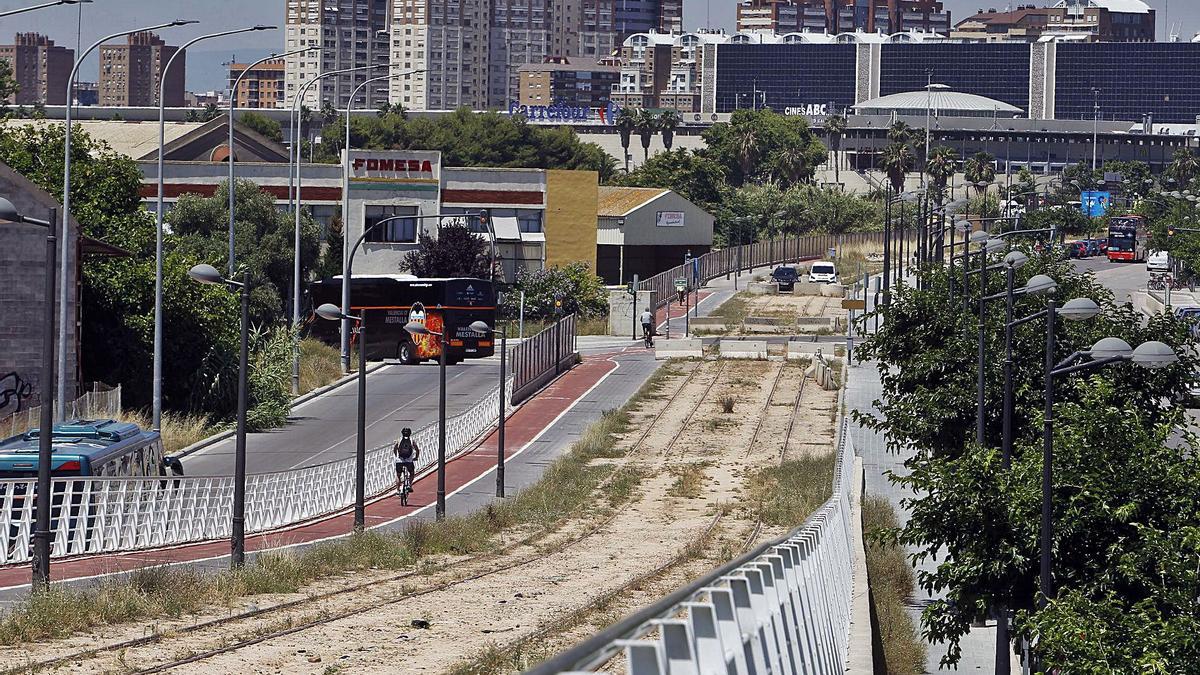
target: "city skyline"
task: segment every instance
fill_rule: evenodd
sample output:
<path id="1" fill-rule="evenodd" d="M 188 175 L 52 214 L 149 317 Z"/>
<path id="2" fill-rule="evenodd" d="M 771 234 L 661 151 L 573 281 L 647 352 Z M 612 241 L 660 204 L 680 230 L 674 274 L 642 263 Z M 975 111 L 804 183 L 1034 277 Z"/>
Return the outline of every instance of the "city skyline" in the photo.
<path id="1" fill-rule="evenodd" d="M 284 50 L 284 0 L 248 3 L 237 0 L 158 0 L 155 13 L 148 13 L 141 0 L 96 0 L 90 5 L 57 7 L 15 16 L 0 22 L 0 40 L 11 40 L 16 33 L 32 31 L 48 35 L 57 44 L 74 49 L 78 41 L 85 46 L 108 33 L 177 18 L 200 19 L 202 23 L 160 31 L 168 45 L 178 45 L 191 38 L 202 34 L 257 24 L 278 25 L 280 31 L 231 36 L 191 48 L 187 59 L 186 88 L 194 92 L 218 91 L 227 87 L 225 63 L 234 60 L 245 62 Z M 1200 27 L 1200 6 L 1190 3 L 1147 0 L 1158 12 L 1158 36 L 1165 40 L 1171 32 L 1172 25 L 1177 26 L 1181 39 L 1189 40 Z M 684 0 L 684 27 L 688 30 L 709 26 L 732 31 L 735 24 L 735 2 Z M 943 0 L 956 22 L 982 8 L 1002 9 L 1024 3 L 982 3 L 978 0 Z M 80 81 L 94 81 L 98 73 L 98 61 L 94 52 L 80 68 Z M 0 11 L 36 4 L 36 0 L 0 0 Z M 75 31 L 81 9 L 83 18 L 82 31 Z"/>

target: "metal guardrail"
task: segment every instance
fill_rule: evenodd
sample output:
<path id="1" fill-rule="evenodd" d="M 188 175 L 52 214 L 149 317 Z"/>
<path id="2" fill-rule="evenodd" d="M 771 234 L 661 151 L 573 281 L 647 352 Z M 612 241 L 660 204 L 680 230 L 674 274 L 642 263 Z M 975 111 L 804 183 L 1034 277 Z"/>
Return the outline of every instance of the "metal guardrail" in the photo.
<path id="1" fill-rule="evenodd" d="M 576 316 L 571 314 L 524 341 L 513 349 L 512 370 L 514 381 L 511 399 L 514 404 L 526 399 L 572 364 L 577 355 Z"/>
<path id="2" fill-rule="evenodd" d="M 226 538 L 230 536 L 234 481 L 232 476 L 141 477 L 137 478 L 85 478 L 52 480 L 52 558 L 130 551 Z M 260 533 L 293 526 L 347 509 L 354 503 L 354 457 L 287 471 L 247 475 L 246 493 L 246 532 Z M 0 565 L 30 561 L 37 479 L 0 481 Z M 500 398 L 498 384 L 470 409 L 447 419 L 447 456 L 451 459 L 469 448 L 474 440 L 497 424 Z M 390 443 L 369 450 L 366 457 L 366 495 L 373 498 L 395 488 L 395 473 Z M 418 474 L 436 463 L 438 428 L 436 421 L 414 432 L 414 439 L 423 451 L 417 462 Z"/>
<path id="3" fill-rule="evenodd" d="M 804 524 L 781 539 L 762 546 L 630 616 L 571 649 L 526 672 L 531 675 L 597 672 L 615 657 L 624 657 L 625 671 L 631 675 L 706 674 L 784 674 L 803 673 L 840 674 L 845 672 L 850 625 L 853 547 L 850 514 L 854 448 L 843 419 L 835 468 L 833 495 Z"/>
<path id="4" fill-rule="evenodd" d="M 758 267 L 823 257 L 829 249 L 872 243 L 883 244 L 883 232 L 867 232 L 838 235 L 820 235 L 804 237 L 780 237 L 754 243 L 715 250 L 698 256 L 691 274 L 682 264 L 640 282 L 639 290 L 655 292 L 656 308 L 668 303 L 676 295 L 674 279 L 687 278 L 700 285 L 720 276 Z"/>

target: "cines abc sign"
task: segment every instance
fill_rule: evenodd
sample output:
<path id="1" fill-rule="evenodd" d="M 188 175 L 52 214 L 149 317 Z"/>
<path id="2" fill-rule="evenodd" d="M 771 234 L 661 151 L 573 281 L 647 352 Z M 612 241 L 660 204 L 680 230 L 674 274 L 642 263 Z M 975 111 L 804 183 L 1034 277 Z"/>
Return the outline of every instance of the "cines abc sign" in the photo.
<path id="1" fill-rule="evenodd" d="M 522 115 L 532 122 L 550 121 L 571 123 L 572 122 L 586 122 L 597 120 L 602 124 L 613 124 L 620 109 L 615 103 L 609 101 L 606 106 L 594 108 L 570 105 L 563 99 L 558 99 L 555 103 L 546 106 L 532 105 L 522 105 L 515 101 L 509 103 L 509 115 Z"/>
<path id="2" fill-rule="evenodd" d="M 798 106 L 785 107 L 784 114 L 788 116 L 823 116 L 828 115 L 831 105 L 827 103 L 823 104 L 806 104 Z"/>

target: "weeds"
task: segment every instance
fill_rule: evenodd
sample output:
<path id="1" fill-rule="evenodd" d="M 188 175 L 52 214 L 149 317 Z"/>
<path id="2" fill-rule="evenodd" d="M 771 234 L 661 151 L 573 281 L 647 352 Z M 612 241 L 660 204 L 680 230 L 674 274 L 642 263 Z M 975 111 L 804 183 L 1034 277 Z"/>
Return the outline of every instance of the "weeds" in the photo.
<path id="1" fill-rule="evenodd" d="M 718 403 L 723 413 L 730 414 L 734 412 L 736 400 L 732 395 L 726 395 L 718 398 Z"/>
<path id="2" fill-rule="evenodd" d="M 898 521 L 894 508 L 885 498 L 871 495 L 864 497 L 862 507 L 862 523 L 872 608 L 873 629 L 877 632 L 882 651 L 883 672 L 900 675 L 925 672 L 926 649 L 905 606 L 914 591 L 914 573 L 895 537 Z"/>
<path id="3" fill-rule="evenodd" d="M 675 480 L 668 490 L 668 494 L 675 497 L 694 499 L 700 497 L 706 475 L 705 470 L 711 463 L 705 462 L 692 463 L 670 466 L 669 472 L 675 476 Z"/>
<path id="4" fill-rule="evenodd" d="M 339 350 L 311 337 L 300 341 L 300 392 L 304 394 L 332 383 L 341 378 L 342 374 Z"/>
<path id="5" fill-rule="evenodd" d="M 161 422 L 161 432 L 165 454 L 173 454 L 215 433 L 220 428 L 212 424 L 207 416 L 182 414 L 163 411 Z M 146 411 L 123 411 L 118 418 L 122 421 L 133 423 L 144 429 L 152 429 L 152 421 Z"/>
<path id="6" fill-rule="evenodd" d="M 804 457 L 788 460 L 777 466 L 763 468 L 752 474 L 747 484 L 746 506 L 755 517 L 766 525 L 790 528 L 798 526 L 821 504 L 829 498 L 832 488 L 835 455 L 831 453 L 818 457 Z"/>
<path id="7" fill-rule="evenodd" d="M 723 319 L 727 326 L 741 326 L 749 314 L 750 310 L 749 293 L 744 291 L 731 297 L 710 313 L 710 316 Z"/>

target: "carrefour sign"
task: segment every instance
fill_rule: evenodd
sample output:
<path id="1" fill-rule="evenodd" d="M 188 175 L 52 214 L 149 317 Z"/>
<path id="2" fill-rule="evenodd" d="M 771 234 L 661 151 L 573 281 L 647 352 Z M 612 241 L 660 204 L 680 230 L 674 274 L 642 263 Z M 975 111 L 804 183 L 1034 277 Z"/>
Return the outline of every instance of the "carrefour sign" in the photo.
<path id="1" fill-rule="evenodd" d="M 593 108 L 584 106 L 573 106 L 561 98 L 549 105 L 524 105 L 514 101 L 509 104 L 509 115 L 522 115 L 532 122 L 550 122 L 564 124 L 596 122 L 609 125 L 613 124 L 620 110 L 619 106 L 609 100 L 606 106 Z"/>

